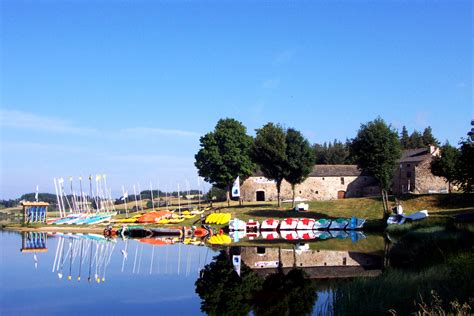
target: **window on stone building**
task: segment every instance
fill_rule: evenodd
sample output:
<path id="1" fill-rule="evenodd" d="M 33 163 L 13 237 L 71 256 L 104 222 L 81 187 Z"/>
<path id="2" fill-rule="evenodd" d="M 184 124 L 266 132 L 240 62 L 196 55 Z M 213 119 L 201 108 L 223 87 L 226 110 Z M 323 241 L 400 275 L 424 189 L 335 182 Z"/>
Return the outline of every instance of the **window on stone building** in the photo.
<path id="1" fill-rule="evenodd" d="M 325 179 L 323 176 L 322 180 L 324 181 Z"/>
<path id="2" fill-rule="evenodd" d="M 344 185 L 344 177 L 341 177 L 340 180 L 341 180 L 341 184 Z"/>
<path id="3" fill-rule="evenodd" d="M 315 194 L 319 194 L 319 192 L 317 191 L 315 191 Z"/>
<path id="4" fill-rule="evenodd" d="M 257 247 L 257 254 L 265 254 L 266 252 L 266 248 L 264 247 Z"/>
<path id="5" fill-rule="evenodd" d="M 302 192 L 303 191 L 299 191 L 300 195 Z"/>

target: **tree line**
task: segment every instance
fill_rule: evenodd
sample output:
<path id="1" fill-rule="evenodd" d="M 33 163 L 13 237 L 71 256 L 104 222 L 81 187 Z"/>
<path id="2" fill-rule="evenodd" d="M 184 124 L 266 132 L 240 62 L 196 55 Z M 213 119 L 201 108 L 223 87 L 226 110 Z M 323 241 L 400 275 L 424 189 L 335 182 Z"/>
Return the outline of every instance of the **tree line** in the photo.
<path id="1" fill-rule="evenodd" d="M 356 164 L 356 159 L 351 153 L 350 149 L 352 141 L 349 139 L 343 142 L 336 139 L 332 142 L 316 143 L 313 145 L 313 149 L 315 158 L 315 164 Z M 407 128 L 403 125 L 402 130 L 398 136 L 402 151 L 403 150 L 422 148 L 426 148 L 432 145 L 439 146 L 439 142 L 433 135 L 432 128 L 429 126 L 424 129 L 422 133 L 416 130 L 409 134 Z"/>

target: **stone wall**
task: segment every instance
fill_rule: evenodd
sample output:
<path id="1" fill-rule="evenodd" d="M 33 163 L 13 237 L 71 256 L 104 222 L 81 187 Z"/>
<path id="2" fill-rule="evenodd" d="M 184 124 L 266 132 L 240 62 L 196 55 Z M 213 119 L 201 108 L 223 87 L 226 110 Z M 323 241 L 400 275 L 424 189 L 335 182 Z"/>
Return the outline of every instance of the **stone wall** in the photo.
<path id="1" fill-rule="evenodd" d="M 314 200 L 329 200 L 338 199 L 338 191 L 345 191 L 344 196 L 348 198 L 353 197 L 360 197 L 364 195 L 364 188 L 373 184 L 373 178 L 366 176 L 349 176 L 327 177 L 316 177 L 310 176 L 302 184 L 296 185 L 295 196 L 303 199 Z M 270 181 L 263 177 L 249 177 L 241 186 L 241 194 L 244 201 L 254 202 L 258 191 L 265 191 L 265 201 L 277 201 L 277 192 L 275 182 Z M 283 181 L 281 187 L 281 200 L 288 200 L 292 199 L 292 191 L 291 186 L 288 182 Z"/>
<path id="2" fill-rule="evenodd" d="M 434 176 L 431 172 L 430 163 L 431 165 L 431 159 L 429 159 L 419 163 L 419 164 L 415 166 L 415 186 L 413 189 L 413 193 L 421 194 L 432 193 L 448 193 L 448 184 L 446 180 L 442 177 Z"/>
<path id="3" fill-rule="evenodd" d="M 429 158 L 425 160 L 417 162 L 404 162 L 400 164 L 402 166 L 397 167 L 394 173 L 392 191 L 393 189 L 394 194 L 405 193 L 425 194 L 432 193 L 448 193 L 448 183 L 443 177 L 434 176 L 431 172 L 430 164 L 432 159 Z"/>

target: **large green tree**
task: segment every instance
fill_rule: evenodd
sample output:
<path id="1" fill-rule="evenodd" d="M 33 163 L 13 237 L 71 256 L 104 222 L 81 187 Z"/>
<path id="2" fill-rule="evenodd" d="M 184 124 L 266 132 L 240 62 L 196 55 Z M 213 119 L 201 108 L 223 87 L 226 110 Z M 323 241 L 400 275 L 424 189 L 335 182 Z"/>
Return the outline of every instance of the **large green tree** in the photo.
<path id="1" fill-rule="evenodd" d="M 311 171 L 314 164 L 314 159 L 313 152 L 309 143 L 300 132 L 291 128 L 287 130 L 286 137 L 286 141 L 287 145 L 286 148 L 287 164 L 285 172 L 285 179 L 291 184 L 293 195 L 293 208 L 295 205 L 295 186 L 303 182 L 308 176 Z"/>
<path id="2" fill-rule="evenodd" d="M 464 192 L 474 192 L 474 142 L 469 140 L 465 140 L 461 142 L 460 154 L 458 162 L 458 169 L 456 178 L 459 185 Z"/>
<path id="3" fill-rule="evenodd" d="M 284 129 L 279 125 L 268 123 L 260 129 L 256 129 L 256 135 L 251 155 L 254 162 L 256 162 L 258 166 L 266 178 L 276 181 L 278 202 L 278 206 L 280 206 L 280 198 L 281 184 L 285 175 L 285 169 L 287 161 L 286 150 L 287 146 L 286 141 L 286 134 Z"/>
<path id="4" fill-rule="evenodd" d="M 380 118 L 376 118 L 375 120 L 361 125 L 356 137 L 352 142 L 351 148 L 351 152 L 356 161 L 359 168 L 366 171 L 374 177 L 379 183 L 382 196 L 384 211 L 384 216 L 387 217 L 389 213 L 388 198 L 388 191 L 390 187 L 394 171 L 397 161 L 401 156 L 401 148 L 397 131 L 393 129 Z"/>
<path id="5" fill-rule="evenodd" d="M 449 192 L 451 193 L 451 183 L 456 180 L 458 173 L 458 167 L 460 154 L 459 150 L 452 146 L 448 143 L 447 143 L 441 147 L 441 152 L 440 156 L 436 156 L 432 158 L 431 165 L 431 171 L 434 175 L 438 176 L 443 177 L 448 181 Z"/>
<path id="6" fill-rule="evenodd" d="M 195 166 L 197 167 L 199 175 L 203 177 L 207 181 L 214 184 L 218 187 L 226 190 L 228 204 L 230 200 L 230 190 L 233 182 L 239 175 L 242 182 L 250 176 L 255 169 L 255 165 L 250 158 L 250 153 L 253 141 L 252 137 L 246 134 L 246 127 L 240 122 L 234 119 L 227 118 L 219 120 L 213 132 L 210 132 L 200 138 L 200 144 L 201 148 L 195 156 Z"/>

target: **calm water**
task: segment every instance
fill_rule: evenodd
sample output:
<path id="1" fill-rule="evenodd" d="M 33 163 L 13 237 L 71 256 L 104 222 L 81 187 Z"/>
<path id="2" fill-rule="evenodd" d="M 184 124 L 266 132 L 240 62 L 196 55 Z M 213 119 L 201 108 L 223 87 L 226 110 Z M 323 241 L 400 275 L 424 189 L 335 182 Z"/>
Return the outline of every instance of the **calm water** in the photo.
<path id="1" fill-rule="evenodd" d="M 0 231 L 0 247 L 1 251 L 0 272 L 0 315 L 48 315 L 55 314 L 100 315 L 140 313 L 146 312 L 161 315 L 191 315 L 202 314 L 200 309 L 201 299 L 196 293 L 195 282 L 199 278 L 201 269 L 213 259 L 219 252 L 206 246 L 178 244 L 162 245 L 153 245 L 132 240 L 124 241 L 120 239 L 109 241 L 98 236 L 70 235 L 31 235 L 29 240 L 18 233 Z M 316 313 L 330 301 L 331 293 L 327 290 L 318 290 L 313 313 Z M 22 252 L 21 248 L 48 248 L 43 252 Z"/>

